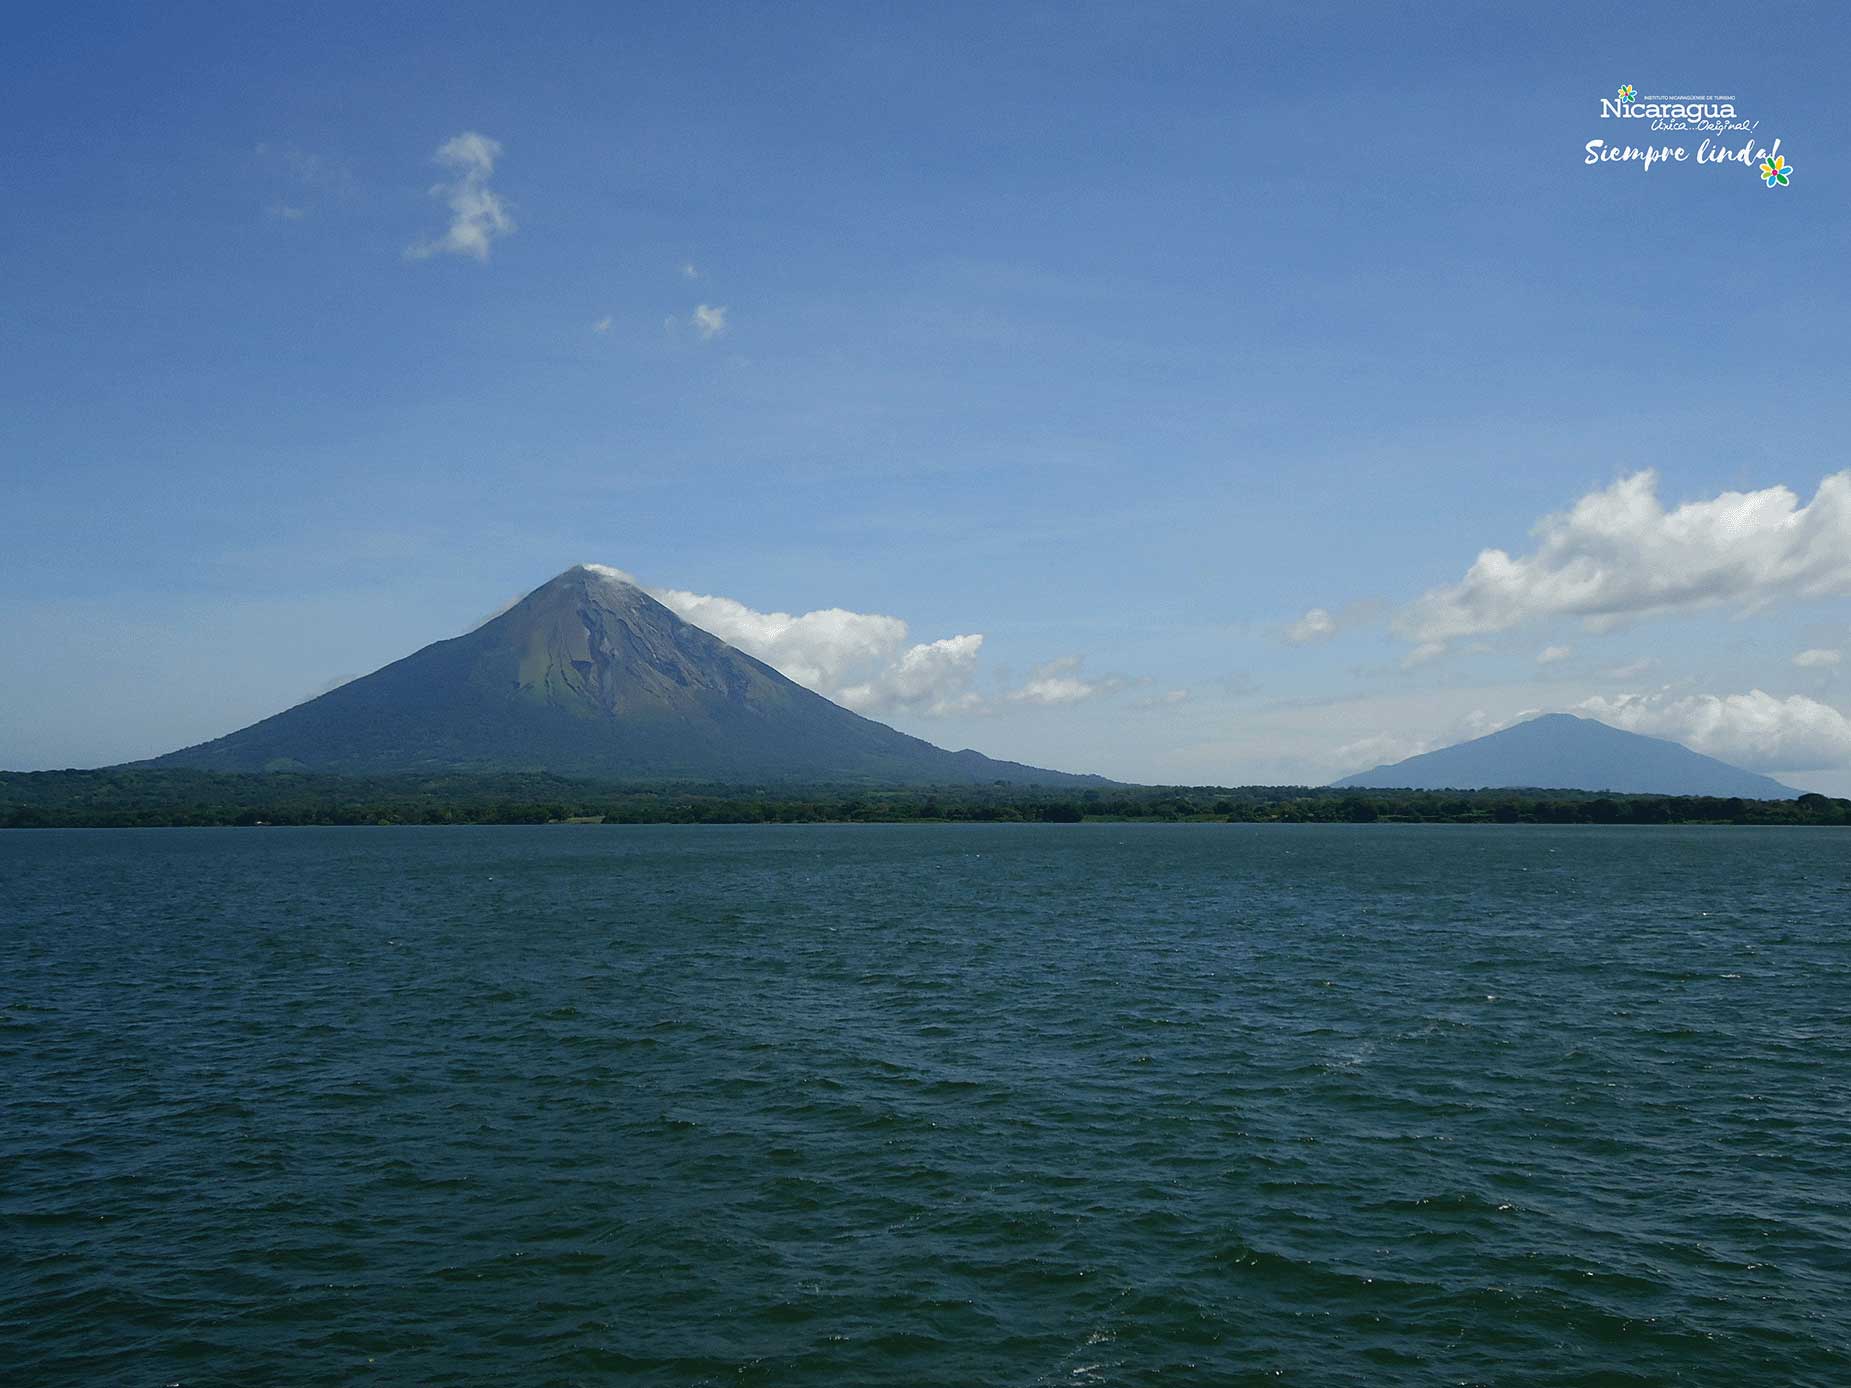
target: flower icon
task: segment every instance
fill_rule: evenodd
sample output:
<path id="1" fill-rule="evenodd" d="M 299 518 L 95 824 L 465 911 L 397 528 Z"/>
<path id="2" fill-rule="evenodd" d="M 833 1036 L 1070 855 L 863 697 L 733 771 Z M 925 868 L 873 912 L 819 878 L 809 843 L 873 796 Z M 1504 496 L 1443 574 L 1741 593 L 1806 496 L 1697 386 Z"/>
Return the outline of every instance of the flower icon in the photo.
<path id="1" fill-rule="evenodd" d="M 1771 161 L 1763 160 L 1759 167 L 1767 187 L 1787 186 L 1794 167 L 1786 163 L 1784 155 L 1777 155 Z"/>
<path id="2" fill-rule="evenodd" d="M 1636 88 L 1631 84 L 1624 84 L 1618 88 L 1618 98 L 1623 103 L 1631 103 L 1636 95 Z"/>

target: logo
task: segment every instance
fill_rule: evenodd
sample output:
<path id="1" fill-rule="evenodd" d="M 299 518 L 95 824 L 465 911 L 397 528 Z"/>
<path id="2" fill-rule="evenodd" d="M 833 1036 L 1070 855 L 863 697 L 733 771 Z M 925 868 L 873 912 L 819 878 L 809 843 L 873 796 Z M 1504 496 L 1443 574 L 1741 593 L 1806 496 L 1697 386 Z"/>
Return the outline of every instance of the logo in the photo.
<path id="1" fill-rule="evenodd" d="M 1649 96 L 1641 101 L 1633 84 L 1624 84 L 1618 88 L 1616 97 L 1599 99 L 1601 119 L 1649 120 L 1652 130 L 1704 129 L 1709 130 L 1753 130 L 1755 123 L 1738 118 L 1732 97 L 1687 97 Z"/>
<path id="2" fill-rule="evenodd" d="M 1622 134 L 1619 140 L 1597 138 L 1585 141 L 1583 165 L 1629 164 L 1643 171 L 1686 165 L 1725 168 L 1731 164 L 1758 173 L 1767 188 L 1788 187 L 1793 167 L 1782 154 L 1782 140 L 1760 134 L 1761 119 L 1738 109 L 1736 95 L 1644 91 L 1627 82 L 1613 89 L 1616 95 L 1598 98 L 1598 118 L 1624 122 L 1620 127 L 1602 127 L 1604 131 Z"/>

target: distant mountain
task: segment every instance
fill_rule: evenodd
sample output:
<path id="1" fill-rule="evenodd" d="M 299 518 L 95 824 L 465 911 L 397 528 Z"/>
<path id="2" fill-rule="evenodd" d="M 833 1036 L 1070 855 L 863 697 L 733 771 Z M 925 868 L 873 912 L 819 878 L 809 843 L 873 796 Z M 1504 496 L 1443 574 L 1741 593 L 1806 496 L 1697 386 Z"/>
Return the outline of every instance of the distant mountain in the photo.
<path id="1" fill-rule="evenodd" d="M 974 751 L 950 752 L 843 709 L 676 615 L 635 585 L 582 565 L 562 573 L 498 616 L 464 636 L 441 642 L 238 732 L 142 764 L 227 771 L 304 770 L 358 774 L 409 772 L 535 770 L 603 780 L 697 780 L 733 783 L 1026 784 L 1110 784 L 1101 777 L 1071 775 L 983 757 Z"/>
<path id="2" fill-rule="evenodd" d="M 1545 715 L 1480 738 L 1335 781 L 1337 787 L 1430 790 L 1504 788 L 1571 789 L 1625 793 L 1777 799 L 1794 799 L 1799 793 L 1771 778 L 1740 769 L 1670 741 L 1625 732 L 1596 721 L 1567 714 Z"/>

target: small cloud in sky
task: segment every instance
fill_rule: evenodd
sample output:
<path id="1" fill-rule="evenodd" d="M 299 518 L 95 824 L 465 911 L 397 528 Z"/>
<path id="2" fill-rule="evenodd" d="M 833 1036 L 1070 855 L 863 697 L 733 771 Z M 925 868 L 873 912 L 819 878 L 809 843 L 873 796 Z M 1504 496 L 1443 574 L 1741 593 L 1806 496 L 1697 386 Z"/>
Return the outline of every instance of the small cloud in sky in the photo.
<path id="1" fill-rule="evenodd" d="M 1314 607 L 1285 629 L 1285 640 L 1293 646 L 1321 643 L 1332 638 L 1338 630 L 1337 621 L 1327 609 Z"/>
<path id="2" fill-rule="evenodd" d="M 1792 662 L 1797 667 L 1810 669 L 1834 667 L 1841 663 L 1843 653 L 1834 649 L 1815 648 L 1802 651 L 1793 657 Z"/>
<path id="3" fill-rule="evenodd" d="M 266 205 L 266 214 L 279 221 L 294 222 L 305 219 L 320 206 L 331 200 L 337 201 L 347 198 L 353 191 L 354 177 L 345 163 L 333 157 L 291 146 L 266 143 L 255 145 L 255 153 L 275 194 Z"/>
<path id="4" fill-rule="evenodd" d="M 1019 688 L 1008 693 L 1006 697 L 1012 702 L 1029 703 L 1049 706 L 1076 703 L 1087 699 L 1099 692 L 1099 686 L 1079 676 L 1079 670 L 1083 660 L 1082 656 L 1066 656 L 1034 667 L 1027 681 Z"/>
<path id="5" fill-rule="evenodd" d="M 1164 692 L 1136 700 L 1131 706 L 1137 709 L 1146 710 L 1177 707 L 1189 701 L 1192 692 L 1187 688 L 1174 688 Z"/>
<path id="6" fill-rule="evenodd" d="M 728 309 L 724 306 L 712 306 L 700 303 L 694 310 L 689 320 L 693 328 L 703 340 L 709 340 L 726 332 L 729 326 L 727 321 Z"/>
<path id="7" fill-rule="evenodd" d="M 1402 670 L 1410 670 L 1426 664 L 1444 654 L 1446 649 L 1446 643 L 1435 641 L 1422 643 L 1409 652 L 1400 663 Z"/>
<path id="8" fill-rule="evenodd" d="M 511 234 L 517 227 L 502 197 L 487 185 L 503 149 L 499 142 L 474 132 L 463 132 L 441 145 L 433 158 L 453 176 L 432 186 L 431 195 L 445 200 L 452 217 L 443 235 L 414 242 L 404 253 L 411 259 L 425 259 L 438 254 L 455 254 L 487 262 L 492 242 Z"/>
<path id="9" fill-rule="evenodd" d="M 683 277 L 691 280 L 700 278 L 700 272 L 694 264 L 691 262 L 684 262 L 681 268 L 681 273 Z"/>
<path id="10" fill-rule="evenodd" d="M 1608 678 L 1618 680 L 1628 680 L 1636 678 L 1652 669 L 1657 664 L 1653 657 L 1642 657 L 1633 661 L 1608 669 L 1605 673 Z"/>
<path id="11" fill-rule="evenodd" d="M 1119 693 L 1130 687 L 1150 683 L 1148 679 L 1134 679 L 1121 675 L 1086 676 L 1081 673 L 1084 656 L 1069 655 L 1033 667 L 1023 685 L 1007 693 L 1005 697 L 1009 702 L 1048 706 L 1070 705 L 1101 696 Z M 1186 699 L 1188 691 L 1174 691 Z"/>
<path id="12" fill-rule="evenodd" d="M 277 160 L 294 181 L 305 187 L 340 193 L 351 190 L 354 177 L 344 162 L 329 156 L 292 146 L 276 147 L 261 143 L 256 149 L 260 157 Z"/>
<path id="13" fill-rule="evenodd" d="M 594 333 L 601 334 L 609 333 L 614 319 L 608 315 L 591 324 L 591 329 Z"/>
<path id="14" fill-rule="evenodd" d="M 1544 666 L 1560 663 L 1570 658 L 1573 653 L 1573 647 L 1566 645 L 1549 645 L 1540 650 L 1536 657 L 1536 663 Z"/>

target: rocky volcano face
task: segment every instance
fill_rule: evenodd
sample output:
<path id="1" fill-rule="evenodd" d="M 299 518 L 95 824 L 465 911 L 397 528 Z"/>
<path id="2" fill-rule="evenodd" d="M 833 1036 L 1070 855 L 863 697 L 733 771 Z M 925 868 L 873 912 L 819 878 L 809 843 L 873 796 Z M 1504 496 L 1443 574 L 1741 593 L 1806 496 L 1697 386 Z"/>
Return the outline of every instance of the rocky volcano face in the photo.
<path id="1" fill-rule="evenodd" d="M 764 712 L 784 700 L 781 675 L 674 615 L 633 584 L 582 566 L 562 575 L 480 629 L 498 628 L 489 670 L 478 672 L 491 685 L 507 681 L 506 657 L 511 653 L 517 662 L 512 676 L 515 695 L 534 704 L 583 716 L 641 720 L 735 707 Z"/>
<path id="2" fill-rule="evenodd" d="M 235 771 L 298 769 L 355 774 L 446 771 L 535 770 L 606 780 L 685 779 L 725 782 L 960 784 L 1001 780 L 1014 784 L 1104 783 L 1097 778 L 1073 776 L 941 749 L 843 709 L 676 615 L 636 586 L 606 571 L 580 566 L 560 575 L 473 632 L 432 646 L 292 709 L 224 737 L 156 759 L 148 765 Z"/>

